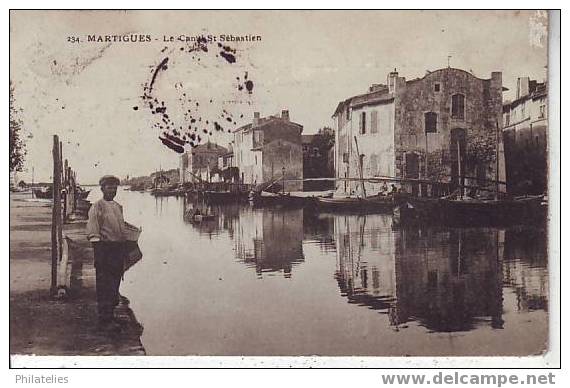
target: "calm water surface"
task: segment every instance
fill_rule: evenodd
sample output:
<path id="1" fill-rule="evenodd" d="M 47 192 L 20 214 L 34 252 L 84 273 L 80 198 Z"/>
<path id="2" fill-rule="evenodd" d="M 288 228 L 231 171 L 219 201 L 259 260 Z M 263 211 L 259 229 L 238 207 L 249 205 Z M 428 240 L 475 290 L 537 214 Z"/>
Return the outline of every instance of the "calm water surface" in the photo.
<path id="1" fill-rule="evenodd" d="M 247 205 L 214 205 L 211 209 L 218 215 L 215 221 L 192 224 L 184 220 L 184 210 L 196 205 L 181 198 L 155 198 L 146 193 L 120 191 L 116 200 L 124 205 L 126 220 L 144 228 L 139 243 L 145 258 L 126 273 L 121 292 L 130 298 L 133 310 L 144 327 L 142 340 L 148 355 L 526 355 L 539 353 L 546 348 L 548 328 L 548 279 L 545 229 L 541 228 L 395 228 L 390 215 L 351 215 L 317 214 L 301 209 L 254 209 Z"/>

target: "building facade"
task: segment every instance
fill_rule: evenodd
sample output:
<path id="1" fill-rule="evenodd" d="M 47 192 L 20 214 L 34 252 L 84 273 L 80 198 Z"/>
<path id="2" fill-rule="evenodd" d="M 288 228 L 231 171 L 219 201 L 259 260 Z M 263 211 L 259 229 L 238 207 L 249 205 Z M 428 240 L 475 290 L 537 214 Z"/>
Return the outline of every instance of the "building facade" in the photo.
<path id="1" fill-rule="evenodd" d="M 228 145 L 228 151 L 218 157 L 218 169 L 220 173 L 222 180 L 227 183 L 239 183 L 239 173 L 234 161 L 233 142 Z"/>
<path id="2" fill-rule="evenodd" d="M 255 185 L 271 181 L 284 175 L 286 179 L 295 179 L 296 181 L 285 182 L 285 191 L 297 191 L 302 190 L 303 168 L 302 143 L 301 139 L 302 125 L 289 121 L 289 111 L 283 110 L 281 116 L 270 116 L 262 119 L 257 111 L 254 115 L 253 122 L 234 130 L 234 162 L 239 172 L 240 182 Z"/>
<path id="3" fill-rule="evenodd" d="M 373 84 L 367 93 L 351 97 L 339 103 L 333 115 L 335 126 L 335 170 L 337 178 L 380 177 L 389 177 L 436 180 L 451 183 L 452 187 L 460 184 L 460 177 L 473 177 L 481 185 L 497 180 L 497 170 L 501 181 L 502 164 L 497 168 L 497 154 L 501 152 L 502 145 L 499 133 L 502 111 L 502 73 L 493 71 L 490 79 L 481 79 L 466 71 L 452 68 L 445 68 L 428 73 L 423 77 L 408 81 L 395 71 L 388 74 L 386 84 Z M 344 181 L 336 186 L 340 192 L 350 194 L 360 190 L 362 185 Z M 368 193 L 378 192 L 378 186 L 367 183 L 365 187 Z"/>
<path id="4" fill-rule="evenodd" d="M 224 147 L 208 141 L 207 143 L 201 144 L 191 150 L 184 153 L 180 156 L 180 183 L 182 184 L 188 182 L 197 182 L 201 180 L 210 181 L 218 170 L 218 158 L 222 155 L 227 154 L 228 150 Z"/>
<path id="5" fill-rule="evenodd" d="M 334 178 L 334 131 L 329 128 L 322 128 L 316 134 L 308 135 L 302 135 L 303 157 L 303 174 L 305 179 L 310 178 Z M 328 190 L 334 188 L 334 181 L 304 181 L 304 190 L 309 191 Z"/>
<path id="6" fill-rule="evenodd" d="M 548 161 L 547 152 L 548 124 L 547 99 L 547 84 L 531 80 L 527 77 L 522 77 L 517 80 L 516 100 L 503 104 L 503 137 L 505 146 L 506 178 L 508 191 L 514 195 L 535 194 L 545 193 L 547 189 Z"/>

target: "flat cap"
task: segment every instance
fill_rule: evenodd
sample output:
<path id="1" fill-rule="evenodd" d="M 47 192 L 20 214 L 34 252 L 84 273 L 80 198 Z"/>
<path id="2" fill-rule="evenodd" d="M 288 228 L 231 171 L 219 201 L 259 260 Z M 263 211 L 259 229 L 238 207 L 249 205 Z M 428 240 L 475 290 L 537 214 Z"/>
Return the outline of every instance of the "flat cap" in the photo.
<path id="1" fill-rule="evenodd" d="M 118 185 L 120 185 L 120 179 L 115 176 L 111 175 L 106 175 L 102 177 L 101 177 L 99 181 L 99 185 L 101 186 L 105 184 L 111 183 L 115 183 Z"/>

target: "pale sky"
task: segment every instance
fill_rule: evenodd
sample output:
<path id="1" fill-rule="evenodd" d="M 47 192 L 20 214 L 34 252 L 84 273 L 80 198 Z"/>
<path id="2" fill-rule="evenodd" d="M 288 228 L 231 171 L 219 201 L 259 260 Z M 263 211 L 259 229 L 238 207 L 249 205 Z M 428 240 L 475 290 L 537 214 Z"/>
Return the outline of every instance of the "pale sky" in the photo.
<path id="1" fill-rule="evenodd" d="M 510 89 L 504 98 L 512 98 L 519 75 L 543 81 L 546 75 L 547 54 L 546 36 L 542 34 L 547 22 L 544 14 L 530 11 L 198 11 L 12 11 L 10 19 L 10 78 L 14 82 L 16 105 L 21 108 L 28 153 L 22 178 L 29 181 L 34 166 L 35 181 L 50 180 L 52 170 L 51 151 L 53 134 L 58 134 L 63 142 L 64 155 L 77 172 L 80 183 L 92 183 L 105 174 L 124 176 L 146 175 L 159 168 L 168 169 L 178 167 L 178 154 L 164 146 L 158 138 L 161 131 L 153 125 L 160 120 L 142 103 L 143 84 L 149 83 L 156 66 L 168 55 L 168 69 L 158 72 L 152 94 L 167 103 L 169 116 L 176 124 L 187 126 L 183 113 L 195 101 L 200 102 L 200 117 L 204 120 L 224 122 L 225 134 L 213 131 L 212 140 L 224 146 L 232 139 L 226 131 L 251 121 L 254 110 L 265 116 L 288 109 L 292 120 L 304 126 L 304 133 L 313 133 L 322 126 L 331 125 L 331 116 L 339 101 L 366 91 L 371 83 L 385 83 L 387 73 L 394 69 L 409 80 L 446 66 L 450 55 L 450 66 L 470 71 L 480 78 L 489 78 L 492 71 L 503 71 L 503 84 Z M 195 35 L 200 34 L 260 35 L 261 42 L 229 43 L 235 50 L 236 63 L 230 63 L 214 55 L 220 51 L 215 44 L 210 45 L 210 51 L 191 58 L 181 43 L 163 43 L 163 35 Z M 153 41 L 142 43 L 108 43 L 86 42 L 88 35 L 150 34 Z M 246 72 L 255 85 L 250 95 L 236 88 Z M 226 108 L 236 124 L 227 122 L 219 114 Z M 193 94 L 193 102 L 179 102 L 183 93 Z M 80 37 L 81 43 L 70 43 L 67 37 Z"/>

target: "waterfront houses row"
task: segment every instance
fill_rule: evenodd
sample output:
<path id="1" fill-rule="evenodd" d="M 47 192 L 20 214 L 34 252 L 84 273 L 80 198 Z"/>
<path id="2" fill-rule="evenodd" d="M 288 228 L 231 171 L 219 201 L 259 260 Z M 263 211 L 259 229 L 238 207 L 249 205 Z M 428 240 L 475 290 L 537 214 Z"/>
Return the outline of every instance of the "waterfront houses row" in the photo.
<path id="1" fill-rule="evenodd" d="M 332 152 L 332 143 L 321 147 L 317 139 L 320 137 L 334 139 L 331 129 L 322 131 L 314 135 L 302 135 L 303 126 L 290 120 L 288 110 L 283 110 L 280 116 L 274 115 L 262 118 L 259 112 L 255 112 L 251 123 L 242 126 L 233 131 L 233 139 L 228 148 L 209 142 L 198 146 L 182 155 L 180 159 L 180 183 L 202 181 L 212 182 L 221 181 L 249 184 L 253 186 L 285 177 L 284 191 L 302 191 L 305 172 L 311 177 L 333 176 Z"/>
<path id="2" fill-rule="evenodd" d="M 507 183 L 508 191 L 516 195 L 531 194 L 540 194 L 545 192 L 547 187 L 547 136 L 548 138 L 547 84 L 531 80 L 527 77 L 522 77 L 517 80 L 516 100 L 503 104 L 503 131 L 507 172 Z"/>
<path id="3" fill-rule="evenodd" d="M 503 103 L 502 72 L 492 72 L 489 78 L 480 78 L 464 70 L 448 67 L 426 73 L 423 77 L 407 80 L 395 70 L 387 75 L 385 83 L 371 85 L 366 93 L 350 97 L 339 102 L 332 116 L 335 128 L 322 130 L 316 135 L 303 135 L 303 125 L 290 121 L 288 109 L 278 115 L 263 117 L 256 111 L 251 122 L 234 130 L 233 139 L 228 148 L 209 143 L 198 146 L 181 157 L 181 182 L 200 180 L 213 181 L 220 180 L 257 185 L 285 177 L 285 191 L 311 190 L 311 184 L 301 182 L 302 178 L 337 177 L 336 191 L 345 195 L 377 194 L 380 183 L 358 183 L 342 178 L 363 178 L 386 177 L 446 182 L 452 190 L 461 185 L 491 186 L 512 194 L 540 194 L 546 191 L 547 161 L 547 142 L 546 83 L 539 83 L 526 77 L 518 78 L 516 100 Z M 331 135 L 329 149 L 315 145 L 313 137 Z M 411 188 L 416 195 L 429 195 L 430 188 L 417 185 Z"/>

